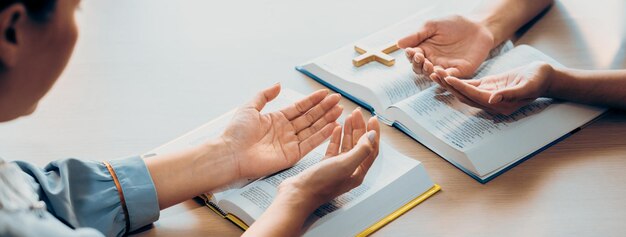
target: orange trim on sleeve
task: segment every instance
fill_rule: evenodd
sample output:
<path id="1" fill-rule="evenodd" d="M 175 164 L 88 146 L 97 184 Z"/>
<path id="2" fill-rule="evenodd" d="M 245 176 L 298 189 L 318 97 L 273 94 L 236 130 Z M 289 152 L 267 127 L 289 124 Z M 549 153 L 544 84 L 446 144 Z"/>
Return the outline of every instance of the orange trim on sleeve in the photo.
<path id="1" fill-rule="evenodd" d="M 125 234 L 123 235 L 127 235 L 130 229 L 130 220 L 129 215 L 124 196 L 123 191 L 121 187 L 121 185 L 115 172 L 111 165 L 106 161 L 103 162 L 107 169 L 110 173 L 115 185 L 117 189 L 121 204 L 124 213 L 125 221 Z"/>

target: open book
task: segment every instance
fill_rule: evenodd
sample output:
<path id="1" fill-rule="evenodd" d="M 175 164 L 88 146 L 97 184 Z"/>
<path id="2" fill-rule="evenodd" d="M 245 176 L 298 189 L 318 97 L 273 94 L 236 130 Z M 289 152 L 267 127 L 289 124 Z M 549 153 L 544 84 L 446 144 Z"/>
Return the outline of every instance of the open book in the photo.
<path id="1" fill-rule="evenodd" d="M 407 157 L 382 142 L 379 156 L 373 164 L 361 185 L 347 193 L 340 196 L 320 207 L 310 216 L 305 224 L 306 231 L 304 236 L 365 236 L 370 234 L 401 215 L 440 190 L 439 186 L 433 183 L 427 174 L 423 166 L 419 161 Z M 277 186 L 284 180 L 297 174 L 320 161 L 323 156 L 328 143 L 326 142 L 309 153 L 293 167 L 257 180 L 244 180 L 211 194 L 206 194 L 201 196 L 207 206 L 218 214 L 246 230 L 269 206 L 277 193 Z M 232 111 L 148 153 L 143 157 L 148 157 L 177 151 L 201 144 L 209 139 L 219 136 L 229 122 L 234 113 Z M 303 96 L 284 88 L 279 97 L 267 105 L 264 111 L 274 111 L 293 103 Z"/>
<path id="2" fill-rule="evenodd" d="M 509 116 L 496 115 L 465 105 L 424 75 L 416 75 L 401 49 L 390 54 L 397 62 L 390 67 L 375 62 L 371 62 L 360 67 L 354 67 L 351 60 L 360 54 L 353 49 L 354 45 L 349 45 L 297 67 L 296 69 L 368 109 L 379 116 L 384 123 L 396 127 L 445 159 L 481 183 L 485 183 L 540 151 L 567 136 L 601 115 L 606 109 L 541 98 Z M 525 45 L 514 47 L 510 41 L 491 51 L 489 59 L 484 62 L 473 77 L 478 78 L 503 72 L 536 61 L 544 61 L 557 66 L 562 66 L 553 59 L 532 47 Z M 375 45 L 385 45 L 413 32 L 427 19 L 434 16 L 433 11 L 425 11 L 404 21 L 356 42 L 356 44 Z"/>

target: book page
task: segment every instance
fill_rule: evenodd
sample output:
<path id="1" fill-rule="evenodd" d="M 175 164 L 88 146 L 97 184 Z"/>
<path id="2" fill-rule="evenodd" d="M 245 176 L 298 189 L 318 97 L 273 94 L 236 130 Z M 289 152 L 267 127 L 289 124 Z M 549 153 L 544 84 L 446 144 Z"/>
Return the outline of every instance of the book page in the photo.
<path id="1" fill-rule="evenodd" d="M 419 121 L 427 130 L 454 147 L 460 150 L 473 147 L 490 136 L 494 136 L 512 126 L 512 124 L 530 116 L 538 113 L 545 109 L 552 103 L 551 99 L 542 98 L 522 108 L 518 111 L 508 116 L 497 114 L 492 114 L 480 109 L 474 108 L 463 104 L 450 93 L 441 89 L 440 87 L 434 87 L 398 105 L 401 109 L 410 114 L 412 118 Z"/>
<path id="2" fill-rule="evenodd" d="M 390 54 L 395 60 L 395 64 L 390 67 L 374 61 L 358 67 L 352 65 L 352 59 L 361 55 L 353 49 L 355 45 L 378 48 L 393 44 L 399 39 L 414 32 L 425 21 L 442 15 L 441 11 L 436 13 L 429 10 L 425 10 L 420 13 L 377 33 L 314 60 L 314 64 L 334 76 L 323 77 L 325 73 L 318 73 L 322 79 L 365 102 L 372 106 L 377 113 L 386 117 L 385 110 L 391 105 L 414 95 L 435 85 L 426 75 L 415 73 L 412 69 L 412 65 L 405 55 L 404 50 L 400 49 Z M 513 47 L 511 41 L 507 41 L 490 52 L 489 58 L 500 55 Z M 373 96 L 363 94 L 359 87 L 365 87 Z"/>
<path id="3" fill-rule="evenodd" d="M 426 129 L 442 140 L 446 141 L 450 145 L 460 150 L 465 150 L 475 146 L 489 137 L 497 135 L 503 131 L 515 126 L 526 118 L 538 113 L 550 106 L 553 100 L 542 98 L 522 108 L 513 114 L 508 116 L 494 114 L 466 105 L 461 102 L 450 93 L 440 87 L 436 86 L 394 105 L 405 112 Z M 493 58 L 484 63 L 477 72 L 475 78 L 481 78 L 487 75 L 496 74 L 539 60 L 557 64 L 557 62 L 533 48 L 527 46 L 523 47 L 517 47 L 509 52 Z"/>
<path id="4" fill-rule="evenodd" d="M 252 202 L 257 204 L 258 207 L 264 210 L 268 207 L 268 201 L 272 201 L 265 198 L 275 196 L 266 192 L 259 186 L 271 186 L 270 190 L 272 191 L 277 190 L 279 184 L 283 182 L 286 179 L 296 175 L 316 164 L 323 158 L 323 154 L 321 154 L 321 149 L 308 155 L 300 162 L 293 167 L 290 168 L 265 178 L 259 180 L 254 184 L 260 187 L 254 186 L 249 189 L 254 189 L 259 192 L 264 192 L 263 198 L 265 199 L 260 202 L 254 202 L 259 197 L 251 197 L 248 192 L 249 190 L 241 193 L 242 196 Z M 322 217 L 327 214 L 347 205 L 365 193 L 369 189 L 369 185 L 364 184 L 336 198 L 330 202 L 323 205 L 313 213 L 319 217 Z M 327 143 L 320 146 L 322 148 L 328 145 Z"/>
<path id="5" fill-rule="evenodd" d="M 307 224 L 311 228 L 321 225 L 326 218 L 331 218 L 338 212 L 345 211 L 353 207 L 368 197 L 374 194 L 395 180 L 405 172 L 420 164 L 417 161 L 405 158 L 400 155 L 390 147 L 383 143 L 379 157 L 372 166 L 362 184 L 348 192 L 341 195 L 316 209 L 309 219 Z M 230 195 L 220 202 L 219 206 L 225 210 L 237 215 L 240 219 L 249 224 L 253 223 L 271 204 L 277 193 L 278 185 L 286 179 L 296 175 L 319 162 L 323 157 L 323 153 L 328 143 L 325 143 L 307 155 L 299 162 L 295 166 L 264 178 L 255 181 L 243 188 Z M 390 156 L 386 156 L 387 152 Z"/>
<path id="6" fill-rule="evenodd" d="M 229 202 L 221 202 L 218 204 L 226 210 L 235 210 L 235 212 L 244 212 L 242 213 L 237 213 L 239 218 L 243 220 L 247 223 L 251 223 L 257 218 L 269 207 L 277 193 L 279 185 L 285 180 L 298 174 L 321 161 L 323 157 L 324 148 L 329 144 L 327 142 L 305 156 L 302 160 L 292 167 L 274 174 L 258 180 L 230 194 L 226 198 Z M 349 205 L 363 195 L 368 191 L 371 186 L 364 182 L 362 185 L 338 197 L 317 209 L 314 214 L 321 218 L 326 215 L 341 208 Z"/>
<path id="7" fill-rule="evenodd" d="M 344 236 L 354 235 L 375 223 L 417 197 L 423 194 L 434 186 L 420 162 L 404 156 L 381 141 L 379 156 L 370 169 L 362 185 L 340 196 L 318 208 L 309 218 L 306 225 L 307 231 L 306 236 L 327 236 L 337 234 Z M 286 179 L 295 175 L 317 164 L 323 158 L 328 141 L 312 151 L 294 166 L 284 170 L 242 186 L 225 188 L 222 192 L 214 193 L 207 203 L 211 207 L 224 216 L 232 214 L 250 226 L 272 202 L 276 194 L 278 185 Z M 170 142 L 147 153 L 144 157 L 154 156 L 178 151 L 199 144 L 220 134 L 231 119 L 234 114 L 232 111 Z M 279 97 L 267 105 L 263 112 L 276 110 L 292 103 L 304 96 L 285 88 Z M 337 230 L 338 225 L 346 224 L 352 227 Z M 207 202 L 207 195 L 202 195 L 203 199 Z M 386 201 L 384 207 L 378 205 Z M 360 203 L 361 207 L 355 209 Z"/>
<path id="8" fill-rule="evenodd" d="M 601 114 L 604 109 L 544 98 L 540 98 L 508 116 L 497 114 L 492 114 L 482 110 L 465 105 L 448 92 L 438 87 L 432 87 L 391 107 L 402 111 L 411 120 L 397 121 L 421 131 L 431 134 L 451 147 L 465 154 L 471 165 L 464 164 L 461 169 L 475 170 L 477 176 L 484 177 L 494 174 L 493 172 L 540 149 Z M 560 67 L 560 64 L 548 56 L 529 46 L 522 45 L 517 47 L 507 53 L 494 58 L 482 66 L 479 70 L 476 78 L 500 73 L 536 61 L 543 61 Z M 449 160 L 455 160 L 459 163 L 464 162 L 457 157 L 443 157 Z M 430 149 L 442 151 L 441 145 Z M 415 127 L 416 123 L 420 128 Z"/>
<path id="9" fill-rule="evenodd" d="M 399 39 L 415 31 L 426 20 L 445 15 L 445 12 L 437 11 L 428 8 L 395 25 L 373 34 L 352 44 L 348 45 L 312 61 L 319 70 L 315 71 L 306 65 L 304 67 L 311 71 L 325 81 L 372 106 L 377 113 L 383 113 L 388 106 L 432 86 L 432 81 L 423 75 L 417 75 L 411 70 L 412 66 L 405 56 L 404 50 L 400 49 L 390 54 L 395 60 L 395 64 L 391 66 L 386 66 L 375 61 L 366 64 L 359 67 L 353 66 L 352 59 L 361 55 L 353 49 L 357 45 L 375 50 L 388 47 L 393 44 Z"/>
<path id="10" fill-rule="evenodd" d="M 362 185 L 320 207 L 308 218 L 303 227 L 306 231 L 304 236 L 354 236 L 396 211 L 410 201 L 415 199 L 434 186 L 422 164 L 401 154 L 385 143 L 381 143 L 381 152 L 378 158 L 368 173 Z"/>
<path id="11" fill-rule="evenodd" d="M 316 62 L 322 68 L 353 84 L 363 86 L 373 92 L 381 104 L 381 111 L 388 106 L 399 101 L 415 94 L 433 85 L 433 82 L 424 75 L 416 75 L 411 69 L 412 66 L 405 56 L 403 50 L 398 50 L 390 55 L 396 59 L 395 65 L 390 67 L 384 65 L 377 62 L 371 62 L 362 66 L 358 67 L 353 66 L 351 59 L 360 55 L 354 51 L 353 46 L 349 46 L 330 54 Z"/>

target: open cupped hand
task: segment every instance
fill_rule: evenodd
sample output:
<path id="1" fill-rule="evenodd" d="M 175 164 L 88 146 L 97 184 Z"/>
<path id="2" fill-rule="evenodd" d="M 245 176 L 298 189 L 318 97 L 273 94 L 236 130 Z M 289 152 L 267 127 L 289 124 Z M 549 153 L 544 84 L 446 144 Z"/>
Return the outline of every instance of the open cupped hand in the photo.
<path id="1" fill-rule="evenodd" d="M 264 176 L 292 166 L 304 156 L 330 136 L 334 128 L 339 125 L 334 121 L 341 115 L 342 109 L 338 104 L 341 95 L 335 94 L 329 94 L 328 90 L 319 90 L 292 105 L 275 112 L 260 113 L 266 104 L 278 96 L 281 86 L 277 84 L 258 93 L 255 98 L 237 111 L 221 137 L 229 149 L 235 164 L 235 171 L 239 178 L 254 178 Z"/>

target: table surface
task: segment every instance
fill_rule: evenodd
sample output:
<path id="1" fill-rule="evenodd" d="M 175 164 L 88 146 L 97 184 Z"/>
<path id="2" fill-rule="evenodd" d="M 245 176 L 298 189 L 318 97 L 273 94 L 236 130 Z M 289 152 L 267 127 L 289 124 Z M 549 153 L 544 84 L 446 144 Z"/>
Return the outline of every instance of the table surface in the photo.
<path id="1" fill-rule="evenodd" d="M 102 160 L 141 154 L 198 126 L 246 101 L 257 91 L 276 82 L 302 93 L 309 93 L 323 86 L 293 70 L 294 66 L 366 36 L 433 4 L 438 8 L 460 13 L 469 11 L 478 1 L 455 1 L 395 0 L 383 1 L 333 0 L 301 1 L 222 1 L 108 0 L 104 1 L 84 1 L 78 16 L 81 35 L 72 59 L 59 82 L 40 104 L 38 111 L 31 116 L 0 125 L 0 156 L 9 159 L 20 159 L 43 165 L 52 160 L 69 157 Z M 601 119 L 486 184 L 480 184 L 402 133 L 390 127 L 383 128 L 383 139 L 404 154 L 423 162 L 432 179 L 443 187 L 442 191 L 375 233 L 374 236 L 496 236 L 509 235 L 552 236 L 624 236 L 626 217 L 626 112 L 610 111 Z M 567 66 L 588 69 L 626 68 L 626 2 L 621 0 L 602 1 L 564 0 L 559 2 L 521 36 L 516 42 L 533 45 Z M 238 236 L 242 231 L 194 201 L 190 200 L 162 211 L 160 220 L 138 236 Z M 356 107 L 353 103 L 344 99 L 341 103 L 348 111 Z"/>

